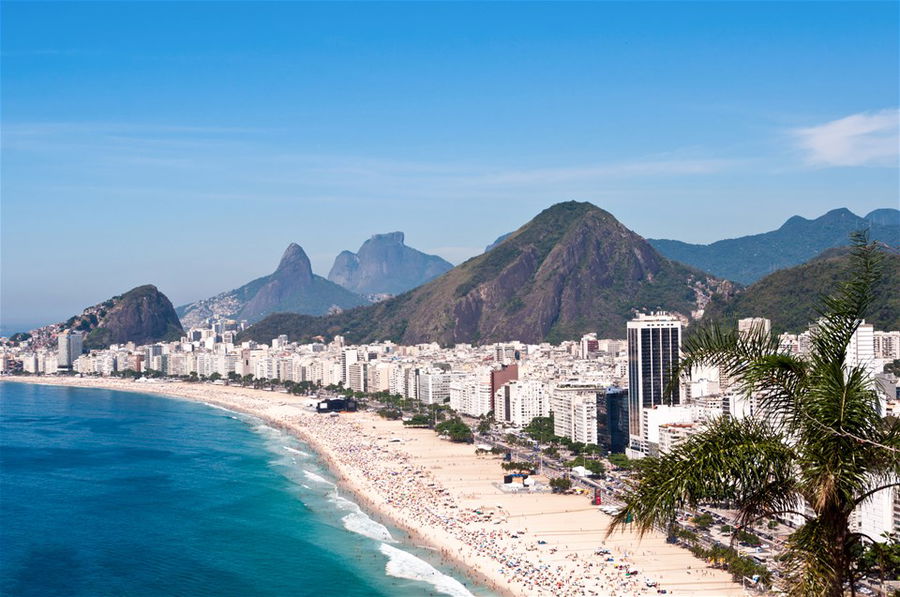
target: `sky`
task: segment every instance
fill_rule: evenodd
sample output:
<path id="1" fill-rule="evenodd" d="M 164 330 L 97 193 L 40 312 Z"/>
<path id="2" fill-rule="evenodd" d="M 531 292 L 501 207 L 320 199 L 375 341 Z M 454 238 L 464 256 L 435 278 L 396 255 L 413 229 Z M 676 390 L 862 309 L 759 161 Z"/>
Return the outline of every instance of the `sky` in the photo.
<path id="1" fill-rule="evenodd" d="M 574 3 L 12 2 L 0 3 L 0 234 L 0 323 L 5 331 L 63 320 L 81 309 L 144 283 L 155 283 L 176 305 L 214 295 L 271 272 L 290 241 L 306 249 L 316 273 L 325 276 L 340 250 L 354 250 L 374 233 L 403 230 L 408 245 L 459 263 L 559 200 L 591 201 L 645 237 L 705 243 L 775 229 L 794 214 L 812 218 L 842 206 L 862 216 L 876 208 L 898 206 L 899 4 L 858 2 Z"/>

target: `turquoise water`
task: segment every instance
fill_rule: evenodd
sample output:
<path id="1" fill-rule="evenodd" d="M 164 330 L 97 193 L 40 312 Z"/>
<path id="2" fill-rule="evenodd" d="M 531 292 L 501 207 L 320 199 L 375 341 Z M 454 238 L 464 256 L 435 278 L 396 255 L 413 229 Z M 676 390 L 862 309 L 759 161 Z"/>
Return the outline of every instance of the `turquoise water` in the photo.
<path id="1" fill-rule="evenodd" d="M 486 594 L 480 587 L 465 587 L 425 550 L 397 541 L 403 535 L 372 520 L 336 488 L 327 470 L 305 444 L 256 420 L 200 404 L 129 392 L 2 383 L 0 394 L 0 594 L 8 596 L 101 595 L 155 596 L 160 595 L 241 595 L 393 596 Z"/>

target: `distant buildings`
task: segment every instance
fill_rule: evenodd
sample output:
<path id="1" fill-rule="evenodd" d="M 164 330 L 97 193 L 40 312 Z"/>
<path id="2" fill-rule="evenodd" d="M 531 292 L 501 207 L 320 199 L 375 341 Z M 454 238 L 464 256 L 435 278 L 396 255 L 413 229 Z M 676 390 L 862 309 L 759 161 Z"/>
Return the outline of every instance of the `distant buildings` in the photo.
<path id="1" fill-rule="evenodd" d="M 598 396 L 602 393 L 605 397 L 605 388 L 601 388 L 594 384 L 571 381 L 566 381 L 555 387 L 552 392 L 550 406 L 554 416 L 554 431 L 555 435 L 569 438 L 573 441 L 588 444 L 598 444 Z"/>
<path id="2" fill-rule="evenodd" d="M 887 332 L 881 331 L 875 331 L 873 334 L 873 349 L 876 358 L 889 362 L 900 358 L 900 331 L 891 331 Z"/>
<path id="3" fill-rule="evenodd" d="M 83 334 L 79 331 L 71 331 L 67 330 L 60 333 L 58 337 L 58 345 L 57 364 L 58 368 L 66 370 L 71 370 L 76 360 L 81 354 L 83 350 Z"/>
<path id="4" fill-rule="evenodd" d="M 512 380 L 498 388 L 494 395 L 495 420 L 502 423 L 507 423 L 517 427 L 526 427 L 535 417 L 547 417 L 550 413 L 550 398 L 549 385 L 541 381 L 524 381 Z"/>
<path id="5" fill-rule="evenodd" d="M 605 396 L 597 398 L 605 401 L 606 411 L 605 422 L 603 417 L 598 416 L 598 440 L 601 445 L 606 445 L 611 453 L 624 453 L 629 444 L 628 413 L 628 390 L 616 387 L 611 387 L 606 390 Z"/>
<path id="6" fill-rule="evenodd" d="M 738 330 L 740 334 L 747 334 L 754 330 L 768 335 L 771 331 L 771 320 L 764 318 L 755 317 L 751 318 L 745 318 L 738 321 Z"/>
<path id="7" fill-rule="evenodd" d="M 486 415 L 492 410 L 491 380 L 489 371 L 484 370 L 453 377 L 449 384 L 449 403 L 451 408 L 461 413 L 476 417 Z"/>

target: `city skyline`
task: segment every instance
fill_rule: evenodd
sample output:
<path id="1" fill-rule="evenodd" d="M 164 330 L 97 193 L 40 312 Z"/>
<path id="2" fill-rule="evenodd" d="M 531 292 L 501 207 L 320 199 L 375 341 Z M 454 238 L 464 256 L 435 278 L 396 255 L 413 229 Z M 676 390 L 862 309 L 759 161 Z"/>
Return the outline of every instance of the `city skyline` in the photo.
<path id="1" fill-rule="evenodd" d="M 3 10 L 3 324 L 44 324 L 143 283 L 157 284 L 177 305 L 221 292 L 269 272 L 289 241 L 306 248 L 316 273 L 325 274 L 338 251 L 355 249 L 372 234 L 402 229 L 410 246 L 458 264 L 553 203 L 569 199 L 593 202 L 642 235 L 702 243 L 775 229 L 793 214 L 811 218 L 843 206 L 860 215 L 897 204 L 897 8 L 896 4 L 655 5 L 483 5 L 167 4 L 5 4 Z"/>

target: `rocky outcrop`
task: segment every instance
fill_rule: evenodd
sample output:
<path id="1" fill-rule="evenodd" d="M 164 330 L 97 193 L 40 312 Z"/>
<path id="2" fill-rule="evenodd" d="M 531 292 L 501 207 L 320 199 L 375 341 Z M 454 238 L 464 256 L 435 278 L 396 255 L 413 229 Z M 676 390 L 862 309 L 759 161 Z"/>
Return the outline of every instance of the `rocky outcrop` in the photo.
<path id="1" fill-rule="evenodd" d="M 184 332 L 170 300 L 153 285 L 144 285 L 86 309 L 80 314 L 57 326 L 57 331 L 67 330 L 77 330 L 86 333 L 84 347 L 90 349 L 108 348 L 109 344 L 123 344 L 129 342 L 144 344 L 162 341 L 178 340 Z"/>
<path id="2" fill-rule="evenodd" d="M 357 253 L 343 251 L 338 255 L 328 276 L 329 280 L 356 293 L 366 295 L 396 295 L 421 285 L 452 269 L 453 265 L 438 256 L 426 254 L 405 245 L 403 231 L 384 234 L 376 234 L 362 244 Z"/>
<path id="3" fill-rule="evenodd" d="M 181 306 L 177 310 L 183 324 L 189 327 L 198 324 L 209 317 L 223 317 L 247 320 L 252 323 L 272 313 L 279 312 L 320 315 L 333 311 L 356 307 L 368 303 L 364 298 L 314 274 L 307 255 L 297 243 L 291 243 L 285 251 L 275 271 L 271 274 L 254 280 L 236 289 L 193 303 Z"/>
<path id="4" fill-rule="evenodd" d="M 610 337 L 622 337 L 626 323 L 637 311 L 666 310 L 678 313 L 687 321 L 699 314 L 712 295 L 732 292 L 733 285 L 663 257 L 642 238 L 622 225 L 609 213 L 588 203 L 568 202 L 554 205 L 514 232 L 493 249 L 458 266 L 433 281 L 397 297 L 372 306 L 325 318 L 279 318 L 280 332 L 298 340 L 315 335 L 343 334 L 353 342 L 391 339 L 402 343 L 437 342 L 447 345 L 459 342 L 483 343 L 515 339 L 529 342 L 554 341 L 576 338 L 587 331 Z M 248 337 L 267 342 L 275 328 L 264 321 L 249 330 Z"/>

